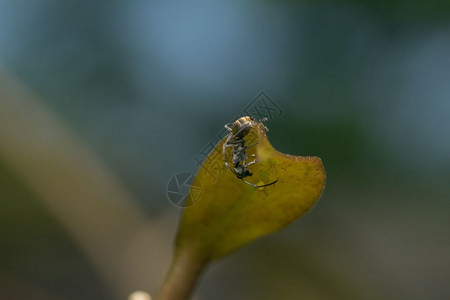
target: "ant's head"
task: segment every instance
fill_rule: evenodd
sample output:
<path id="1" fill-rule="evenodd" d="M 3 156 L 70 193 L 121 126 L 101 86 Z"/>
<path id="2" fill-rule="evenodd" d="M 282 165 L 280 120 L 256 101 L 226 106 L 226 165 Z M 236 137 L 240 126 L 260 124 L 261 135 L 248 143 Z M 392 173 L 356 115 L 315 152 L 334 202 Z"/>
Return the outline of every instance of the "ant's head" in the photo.
<path id="1" fill-rule="evenodd" d="M 242 138 L 247 135 L 253 126 L 255 126 L 255 119 L 249 116 L 245 116 L 238 119 L 233 123 L 232 130 L 232 134 L 237 138 Z"/>

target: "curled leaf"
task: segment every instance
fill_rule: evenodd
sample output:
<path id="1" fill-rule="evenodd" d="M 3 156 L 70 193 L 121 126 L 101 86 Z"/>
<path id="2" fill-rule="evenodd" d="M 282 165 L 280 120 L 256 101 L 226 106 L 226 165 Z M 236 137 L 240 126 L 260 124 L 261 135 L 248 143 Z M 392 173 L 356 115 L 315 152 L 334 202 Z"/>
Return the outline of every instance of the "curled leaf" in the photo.
<path id="1" fill-rule="evenodd" d="M 176 252 L 182 252 L 185 248 L 193 249 L 206 260 L 213 260 L 228 254 L 254 240 L 265 235 L 278 231 L 296 220 L 311 209 L 320 196 L 325 185 L 325 172 L 320 158 L 295 156 L 280 153 L 272 147 L 267 138 L 264 125 L 260 122 L 255 125 L 245 137 L 246 145 L 252 145 L 251 141 L 257 141 L 256 145 L 247 149 L 247 158 L 254 154 L 258 163 L 249 166 L 254 175 L 244 178 L 254 184 L 262 185 L 278 180 L 275 184 L 261 188 L 252 187 L 236 177 L 230 170 L 225 167 L 222 147 L 226 137 L 222 140 L 210 154 L 198 172 L 192 186 L 202 186 L 201 197 L 196 204 L 184 210 L 180 223 L 176 243 Z"/>

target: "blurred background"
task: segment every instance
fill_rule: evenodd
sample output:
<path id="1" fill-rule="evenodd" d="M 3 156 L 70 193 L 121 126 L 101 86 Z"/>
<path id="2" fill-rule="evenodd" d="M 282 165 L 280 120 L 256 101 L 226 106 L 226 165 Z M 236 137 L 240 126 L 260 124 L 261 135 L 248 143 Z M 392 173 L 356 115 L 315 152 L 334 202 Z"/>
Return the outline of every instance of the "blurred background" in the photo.
<path id="1" fill-rule="evenodd" d="M 262 89 L 285 113 L 268 121 L 270 142 L 280 151 L 291 154 L 321 156 L 327 173 L 327 186 L 317 206 L 297 223 L 274 235 L 262 239 L 214 265 L 206 272 L 193 299 L 450 299 L 450 8 L 444 0 L 434 0 L 414 5 L 407 1 L 255 1 L 251 0 L 181 1 L 145 0 L 89 1 L 25 1 L 1 0 L 0 11 L 0 299 L 125 299 L 137 289 L 154 294 L 165 275 L 172 253 L 172 243 L 181 210 L 168 201 L 166 194 L 167 181 L 178 172 L 195 172 L 198 167 L 194 159 L 233 117 L 240 116 Z"/>

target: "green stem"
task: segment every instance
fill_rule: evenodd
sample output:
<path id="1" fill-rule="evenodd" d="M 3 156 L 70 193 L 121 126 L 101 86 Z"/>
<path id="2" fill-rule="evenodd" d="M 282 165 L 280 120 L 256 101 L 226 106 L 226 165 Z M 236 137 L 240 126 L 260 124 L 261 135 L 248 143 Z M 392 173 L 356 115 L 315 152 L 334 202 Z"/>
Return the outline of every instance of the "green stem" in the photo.
<path id="1" fill-rule="evenodd" d="M 208 260 L 198 254 L 197 249 L 186 249 L 186 248 L 175 254 L 175 255 L 168 273 L 157 297 L 156 300 L 184 300 L 189 299 L 195 288 L 198 279 L 208 262 Z"/>

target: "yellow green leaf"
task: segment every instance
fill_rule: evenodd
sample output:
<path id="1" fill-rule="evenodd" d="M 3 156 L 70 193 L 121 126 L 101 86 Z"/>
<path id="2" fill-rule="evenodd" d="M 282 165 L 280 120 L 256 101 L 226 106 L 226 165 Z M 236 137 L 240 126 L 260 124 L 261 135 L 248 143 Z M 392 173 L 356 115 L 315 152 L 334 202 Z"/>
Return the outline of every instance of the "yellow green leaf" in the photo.
<path id="1" fill-rule="evenodd" d="M 256 188 L 247 184 L 235 176 L 224 164 L 224 157 L 222 151 L 222 147 L 226 137 L 218 144 L 205 161 L 194 179 L 193 186 L 201 187 L 201 195 L 198 189 L 191 189 L 191 199 L 195 195 L 200 198 L 195 204 L 185 209 L 182 215 L 176 240 L 176 251 L 180 252 L 185 248 L 193 249 L 206 260 L 213 260 L 228 254 L 254 240 L 265 235 L 275 232 L 289 225 L 311 209 L 321 195 L 325 182 L 325 172 L 320 158 L 308 156 L 307 157 L 287 155 L 279 152 L 272 147 L 267 138 L 264 125 L 255 121 L 255 125 L 245 137 L 246 145 L 251 145 L 253 140 L 258 143 L 247 150 L 248 161 L 251 161 L 250 155 L 254 154 L 258 163 L 248 166 L 254 175 L 244 178 L 249 182 L 260 185 L 266 184 L 278 180 L 275 184 L 260 188 Z M 230 156 L 229 150 L 226 157 Z"/>

